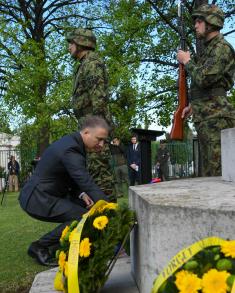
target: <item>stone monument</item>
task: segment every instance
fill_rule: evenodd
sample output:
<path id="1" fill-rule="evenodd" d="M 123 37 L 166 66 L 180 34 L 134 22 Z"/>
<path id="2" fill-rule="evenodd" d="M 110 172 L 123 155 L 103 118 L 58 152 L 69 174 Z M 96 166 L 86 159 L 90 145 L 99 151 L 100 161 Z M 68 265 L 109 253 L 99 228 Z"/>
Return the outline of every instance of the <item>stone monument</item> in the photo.
<path id="1" fill-rule="evenodd" d="M 139 186 L 130 187 L 129 194 L 130 207 L 136 211 L 137 216 L 137 220 L 139 224 L 132 235 L 131 246 L 132 272 L 137 283 L 140 293 L 150 293 L 153 285 L 153 281 L 168 263 L 172 257 L 184 248 L 203 238 L 214 236 L 225 238 L 235 239 L 235 173 L 234 169 L 235 155 L 235 128 L 222 131 L 222 146 L 223 178 L 219 177 L 209 177 L 179 180 Z"/>

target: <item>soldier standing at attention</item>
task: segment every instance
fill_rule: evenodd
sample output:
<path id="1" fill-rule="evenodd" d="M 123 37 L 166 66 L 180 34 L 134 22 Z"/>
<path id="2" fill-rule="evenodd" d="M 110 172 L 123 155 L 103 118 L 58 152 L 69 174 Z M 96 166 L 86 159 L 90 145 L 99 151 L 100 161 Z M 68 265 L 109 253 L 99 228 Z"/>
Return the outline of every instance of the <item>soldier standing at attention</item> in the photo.
<path id="1" fill-rule="evenodd" d="M 160 147 L 158 150 L 156 158 L 156 164 L 157 170 L 158 168 L 160 172 L 160 176 L 162 181 L 166 181 L 168 177 L 168 160 L 170 156 L 170 154 L 167 148 L 166 147 L 166 142 L 163 140 L 161 140 L 160 143 Z"/>
<path id="2" fill-rule="evenodd" d="M 190 103 L 183 111 L 182 118 L 187 117 L 193 113 L 193 119 L 195 127 L 197 131 L 201 149 L 202 167 L 202 176 L 221 176 L 221 141 L 220 137 L 222 129 L 231 128 L 235 126 L 235 110 L 226 97 L 226 92 L 232 88 L 234 83 L 235 63 L 235 52 L 231 44 L 226 41 L 220 31 L 223 27 L 224 21 L 224 14 L 222 10 L 215 5 L 202 5 L 192 13 L 195 23 L 195 28 L 197 37 L 204 40 L 204 51 L 196 61 L 191 58 L 190 53 L 180 50 L 178 52 L 177 58 L 180 63 L 184 64 L 187 72 L 191 79 L 190 99 Z"/>
<path id="3" fill-rule="evenodd" d="M 103 61 L 95 51 L 96 45 L 96 38 L 92 31 L 88 29 L 78 28 L 71 31 L 67 36 L 67 40 L 69 44 L 69 51 L 71 55 L 78 63 L 75 69 L 74 76 L 72 102 L 72 106 L 79 125 L 83 123 L 85 117 L 93 115 L 99 116 L 105 119 L 110 125 L 111 121 L 111 118 L 108 106 L 109 101 L 108 96 L 108 81 L 107 72 Z M 88 169 L 95 182 L 109 198 L 110 200 L 115 201 L 115 197 L 113 173 L 111 166 L 111 155 L 108 144 L 106 144 L 102 152 L 90 154 L 88 156 Z"/>

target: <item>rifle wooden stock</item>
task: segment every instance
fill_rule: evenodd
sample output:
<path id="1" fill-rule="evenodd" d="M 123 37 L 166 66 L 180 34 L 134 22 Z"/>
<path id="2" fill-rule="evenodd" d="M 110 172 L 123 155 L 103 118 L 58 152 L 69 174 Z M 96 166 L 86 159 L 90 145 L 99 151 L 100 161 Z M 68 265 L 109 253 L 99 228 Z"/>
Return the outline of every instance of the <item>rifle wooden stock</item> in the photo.
<path id="1" fill-rule="evenodd" d="M 179 64 L 179 82 L 178 99 L 179 103 L 176 111 L 174 114 L 173 125 L 170 134 L 170 138 L 174 140 L 183 140 L 184 134 L 183 135 L 184 125 L 184 119 L 181 118 L 183 110 L 187 105 L 188 104 L 187 97 L 187 87 L 186 74 L 185 69 L 183 64 Z"/>

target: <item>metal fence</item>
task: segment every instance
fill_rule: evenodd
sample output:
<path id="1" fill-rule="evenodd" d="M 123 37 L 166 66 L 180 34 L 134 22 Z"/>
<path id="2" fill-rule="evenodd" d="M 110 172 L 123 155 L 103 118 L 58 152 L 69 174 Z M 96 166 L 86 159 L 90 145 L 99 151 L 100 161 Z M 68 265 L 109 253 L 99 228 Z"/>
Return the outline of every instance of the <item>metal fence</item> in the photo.
<path id="1" fill-rule="evenodd" d="M 7 171 L 8 161 L 9 163 L 10 159 L 11 156 L 15 156 L 16 159 L 19 163 L 20 161 L 20 154 L 19 150 L 11 149 L 7 149 L 5 150 L 0 150 L 0 167 L 4 168 L 4 171 Z"/>
<path id="2" fill-rule="evenodd" d="M 197 138 L 192 141 L 182 142 L 171 142 L 166 144 L 167 149 L 169 150 L 170 156 L 168 163 L 168 175 L 169 179 L 183 178 L 195 176 L 199 176 L 199 168 L 200 170 L 198 143 Z M 3 187 L 5 182 L 5 178 L 8 171 L 7 166 L 11 156 L 15 156 L 20 165 L 20 183 L 23 183 L 31 175 L 32 169 L 32 162 L 36 154 L 35 150 L 4 149 L 0 151 L 0 192 Z M 155 171 L 156 155 L 159 145 L 155 142 L 152 146 L 152 174 L 155 178 Z"/>
<path id="3" fill-rule="evenodd" d="M 196 138 L 192 141 L 180 142 L 172 142 L 166 143 L 166 147 L 169 151 L 170 155 L 168 162 L 168 178 L 173 179 L 198 176 L 199 174 L 199 161 L 198 142 Z M 157 145 L 154 156 L 158 152 L 159 145 Z M 154 175 L 155 167 L 153 163 L 153 177 Z"/>
<path id="4" fill-rule="evenodd" d="M 177 142 L 175 143 L 168 143 L 167 146 L 168 151 L 169 149 L 170 156 L 168 164 L 169 174 L 169 178 L 174 178 L 189 177 L 193 175 L 194 175 L 194 170 L 193 151 L 193 147 L 192 143 L 186 142 L 187 143 Z"/>
<path id="5" fill-rule="evenodd" d="M 36 152 L 33 150 L 29 150 L 9 149 L 1 149 L 0 152 L 0 191 L 2 190 L 5 185 L 5 180 L 8 173 L 8 163 L 10 160 L 10 156 L 15 156 L 15 158 L 18 162 L 20 166 L 20 173 L 19 178 L 20 184 L 26 180 L 30 175 L 32 170 L 32 162 L 35 157 Z"/>

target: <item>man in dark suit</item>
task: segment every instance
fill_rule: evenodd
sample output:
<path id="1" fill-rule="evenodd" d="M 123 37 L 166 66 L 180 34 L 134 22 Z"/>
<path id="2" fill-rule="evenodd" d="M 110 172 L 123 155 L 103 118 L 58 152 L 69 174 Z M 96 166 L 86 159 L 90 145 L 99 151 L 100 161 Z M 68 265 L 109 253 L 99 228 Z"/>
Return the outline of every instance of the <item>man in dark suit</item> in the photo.
<path id="1" fill-rule="evenodd" d="M 141 164 L 141 159 L 140 146 L 139 144 L 136 136 L 132 136 L 131 141 L 131 143 L 128 148 L 127 157 L 129 173 L 130 182 L 130 186 L 136 185 L 135 184 L 136 181 L 139 185 L 140 183 L 140 176 L 141 172 L 140 168 Z"/>
<path id="2" fill-rule="evenodd" d="M 52 255 L 58 247 L 61 234 L 64 228 L 74 220 L 80 220 L 82 216 L 94 203 L 101 199 L 107 200 L 106 196 L 94 182 L 86 168 L 86 152 L 98 152 L 102 150 L 109 131 L 109 127 L 103 118 L 95 116 L 90 116 L 84 122 L 80 132 L 76 132 L 70 135 L 65 136 L 49 146 L 40 159 L 33 174 L 20 193 L 19 199 L 21 207 L 31 216 L 42 221 L 62 223 L 52 231 L 42 236 L 39 240 L 32 243 L 28 250 L 28 254 L 40 263 L 44 265 L 55 265 L 52 261 Z"/>

